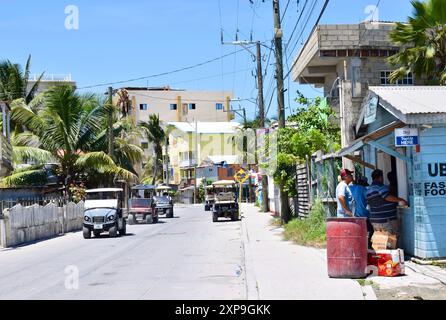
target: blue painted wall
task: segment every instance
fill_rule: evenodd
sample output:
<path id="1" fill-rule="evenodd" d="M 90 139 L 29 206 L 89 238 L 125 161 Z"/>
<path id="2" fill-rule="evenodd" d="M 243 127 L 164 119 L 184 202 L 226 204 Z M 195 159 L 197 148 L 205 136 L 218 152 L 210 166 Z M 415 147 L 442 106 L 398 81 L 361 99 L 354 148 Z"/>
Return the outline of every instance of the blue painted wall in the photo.
<path id="1" fill-rule="evenodd" d="M 422 258 L 433 258 L 446 257 L 446 125 L 438 125 L 430 129 L 420 130 L 420 142 L 421 152 L 414 155 L 414 196 L 413 200 L 414 204 L 413 208 L 414 212 L 414 235 L 415 255 Z M 441 162 L 445 168 L 442 173 L 440 169 Z M 428 169 L 430 164 L 432 169 L 430 175 Z"/>

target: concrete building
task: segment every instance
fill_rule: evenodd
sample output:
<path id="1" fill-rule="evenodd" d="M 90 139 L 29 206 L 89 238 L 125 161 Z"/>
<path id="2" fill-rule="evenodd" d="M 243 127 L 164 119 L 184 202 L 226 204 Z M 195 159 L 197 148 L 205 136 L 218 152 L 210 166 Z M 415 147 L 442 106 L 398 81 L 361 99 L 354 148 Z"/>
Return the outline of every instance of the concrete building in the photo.
<path id="1" fill-rule="evenodd" d="M 320 25 L 313 31 L 302 50 L 293 63 L 292 75 L 294 80 L 302 84 L 309 84 L 324 90 L 324 96 L 328 98 L 331 105 L 339 116 L 342 134 L 342 145 L 347 146 L 356 138 L 358 131 L 355 127 L 360 114 L 362 101 L 368 93 L 368 86 L 386 86 L 391 85 L 389 76 L 393 69 L 388 63 L 388 57 L 398 52 L 399 48 L 390 40 L 389 34 L 396 24 L 385 22 L 367 22 L 358 24 L 332 25 Z M 397 85 L 406 86 L 422 84 L 420 79 L 415 79 L 410 72 L 406 78 L 398 82 Z"/>
<path id="2" fill-rule="evenodd" d="M 236 146 L 235 137 L 238 133 L 239 123 L 233 122 L 198 122 L 193 124 L 185 122 L 169 122 L 168 124 L 174 127 L 169 136 L 169 154 L 172 176 L 172 183 L 183 187 L 195 184 L 195 168 L 205 162 L 209 157 L 218 156 L 221 158 L 229 158 L 226 156 L 231 156 L 231 162 L 235 163 L 239 162 L 233 158 L 241 155 Z"/>
<path id="3" fill-rule="evenodd" d="M 76 82 L 72 80 L 72 78 L 71 74 L 44 74 L 44 75 L 40 81 L 40 84 L 37 93 L 39 93 L 43 92 L 52 86 L 57 85 L 64 84 L 68 84 L 76 88 Z M 28 80 L 28 85 L 27 90 L 31 90 L 31 89 L 39 78 L 40 74 L 31 74 Z"/>
<path id="4" fill-rule="evenodd" d="M 132 106 L 132 115 L 137 122 L 142 121 L 148 121 L 150 114 L 158 114 L 162 122 L 192 122 L 196 121 L 207 122 L 225 122 L 233 120 L 234 116 L 232 112 L 228 112 L 233 93 L 228 91 L 190 91 L 175 89 L 168 87 L 151 88 L 137 87 L 126 87 L 129 96 Z"/>

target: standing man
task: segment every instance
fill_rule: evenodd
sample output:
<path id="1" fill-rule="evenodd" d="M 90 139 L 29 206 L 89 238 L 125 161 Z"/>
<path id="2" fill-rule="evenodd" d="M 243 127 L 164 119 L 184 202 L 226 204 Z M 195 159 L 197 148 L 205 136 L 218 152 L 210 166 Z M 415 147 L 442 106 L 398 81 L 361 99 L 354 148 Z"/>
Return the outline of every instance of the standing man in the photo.
<path id="1" fill-rule="evenodd" d="M 351 210 L 352 194 L 348 186 L 353 182 L 353 173 L 347 169 L 343 169 L 340 173 L 341 180 L 336 189 L 337 211 L 337 218 L 353 217 L 353 214 Z"/>
<path id="2" fill-rule="evenodd" d="M 373 234 L 373 228 L 370 222 L 370 213 L 367 207 L 367 199 L 366 199 L 368 183 L 367 178 L 363 177 L 358 177 L 356 183 L 349 186 L 349 188 L 352 194 L 353 204 L 351 207 L 353 213 L 355 217 L 366 218 L 368 237 L 368 245 L 370 249 L 372 245 L 371 239 Z"/>
<path id="3" fill-rule="evenodd" d="M 397 216 L 397 210 L 398 202 L 407 207 L 407 201 L 390 194 L 389 187 L 384 185 L 383 171 L 378 169 L 372 172 L 372 177 L 373 181 L 371 186 L 368 189 L 366 196 L 370 211 L 370 221 L 372 224 L 375 231 L 383 231 L 395 236 L 398 240 L 399 232 L 399 228 Z"/>

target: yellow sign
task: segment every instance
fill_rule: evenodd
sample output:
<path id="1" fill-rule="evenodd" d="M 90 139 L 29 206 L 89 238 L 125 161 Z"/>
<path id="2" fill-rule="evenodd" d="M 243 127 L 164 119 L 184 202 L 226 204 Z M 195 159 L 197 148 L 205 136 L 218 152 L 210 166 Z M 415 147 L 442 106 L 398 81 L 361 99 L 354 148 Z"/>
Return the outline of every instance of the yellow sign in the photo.
<path id="1" fill-rule="evenodd" d="M 245 170 L 241 169 L 234 175 L 235 180 L 239 183 L 244 183 L 249 177 L 249 175 Z"/>

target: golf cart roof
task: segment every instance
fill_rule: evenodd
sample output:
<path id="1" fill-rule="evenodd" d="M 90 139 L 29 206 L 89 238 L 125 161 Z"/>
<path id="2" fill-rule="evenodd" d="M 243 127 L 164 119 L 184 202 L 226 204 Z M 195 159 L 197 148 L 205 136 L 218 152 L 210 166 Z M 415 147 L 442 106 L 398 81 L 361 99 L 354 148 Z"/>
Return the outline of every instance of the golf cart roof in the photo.
<path id="1" fill-rule="evenodd" d="M 154 185 L 140 184 L 141 185 L 137 185 L 131 188 L 133 190 L 151 190 L 155 189 L 155 186 Z"/>
<path id="2" fill-rule="evenodd" d="M 171 187 L 162 185 L 158 186 L 157 185 L 156 190 L 171 190 Z"/>
<path id="3" fill-rule="evenodd" d="M 121 192 L 125 191 L 121 188 L 99 188 L 97 189 L 92 189 L 86 190 L 86 193 L 90 193 L 105 192 Z"/>
<path id="4" fill-rule="evenodd" d="M 236 184 L 237 183 L 233 180 L 219 180 L 221 181 L 217 181 L 213 183 L 212 182 L 212 186 L 231 186 Z"/>
<path id="5" fill-rule="evenodd" d="M 203 188 L 207 189 L 211 189 L 215 187 L 212 185 L 208 185 Z"/>

